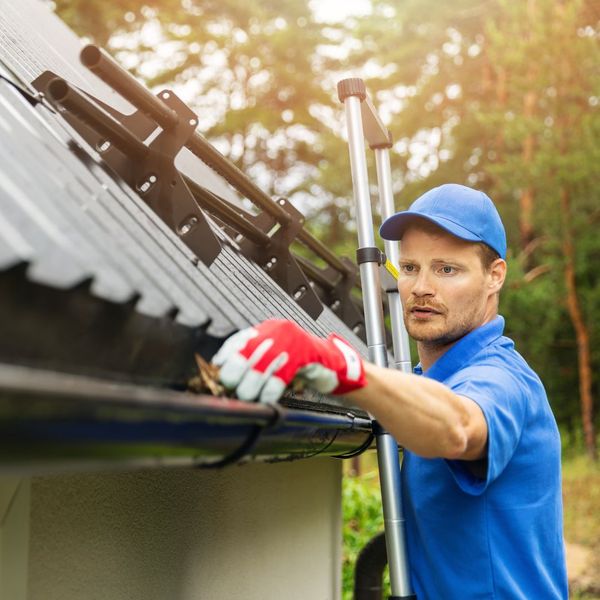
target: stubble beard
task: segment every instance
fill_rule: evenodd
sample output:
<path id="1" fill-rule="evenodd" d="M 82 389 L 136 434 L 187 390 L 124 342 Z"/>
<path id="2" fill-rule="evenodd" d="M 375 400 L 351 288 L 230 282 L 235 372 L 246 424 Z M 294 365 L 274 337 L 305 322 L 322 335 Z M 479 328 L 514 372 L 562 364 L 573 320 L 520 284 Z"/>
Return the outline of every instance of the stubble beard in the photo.
<path id="1" fill-rule="evenodd" d="M 451 329 L 447 329 L 442 331 L 433 331 L 430 333 L 418 331 L 418 327 L 413 327 L 412 324 L 406 328 L 410 336 L 416 341 L 424 347 L 430 349 L 435 349 L 442 348 L 454 343 L 468 333 L 472 329 L 463 324 L 458 324 Z"/>
<path id="2" fill-rule="evenodd" d="M 407 331 L 411 338 L 412 338 L 425 348 L 430 349 L 437 349 L 445 347 L 454 343 L 466 335 L 475 328 L 476 315 L 474 310 L 470 310 L 468 315 L 463 314 L 456 322 L 449 325 L 447 322 L 447 312 L 435 318 L 444 320 L 446 322 L 427 330 L 428 323 L 415 323 L 411 318 L 410 312 L 405 311 L 404 318 Z"/>

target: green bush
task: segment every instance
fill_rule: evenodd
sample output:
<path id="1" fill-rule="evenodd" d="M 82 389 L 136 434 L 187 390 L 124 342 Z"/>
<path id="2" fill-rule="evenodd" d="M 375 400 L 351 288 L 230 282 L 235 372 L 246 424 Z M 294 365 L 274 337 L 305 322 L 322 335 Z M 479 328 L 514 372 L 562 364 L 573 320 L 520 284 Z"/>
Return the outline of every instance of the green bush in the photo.
<path id="1" fill-rule="evenodd" d="M 380 493 L 376 474 L 359 477 L 345 476 L 342 483 L 343 517 L 343 587 L 342 600 L 352 600 L 354 576 L 354 566 L 359 553 L 368 541 L 383 530 L 383 518 Z M 389 587 L 386 568 L 384 579 L 385 583 Z M 390 594 L 389 590 L 383 594 L 385 598 Z"/>

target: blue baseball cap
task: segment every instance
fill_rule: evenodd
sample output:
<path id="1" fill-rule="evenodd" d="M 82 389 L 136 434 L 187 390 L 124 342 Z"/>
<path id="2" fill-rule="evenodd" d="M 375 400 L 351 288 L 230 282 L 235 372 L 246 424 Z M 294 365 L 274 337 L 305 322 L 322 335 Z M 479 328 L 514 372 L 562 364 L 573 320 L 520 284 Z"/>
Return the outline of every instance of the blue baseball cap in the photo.
<path id="1" fill-rule="evenodd" d="M 498 212 L 491 199 L 483 192 L 458 184 L 444 184 L 427 192 L 414 201 L 407 210 L 396 213 L 384 221 L 380 228 L 380 237 L 390 240 L 400 240 L 408 225 L 416 218 L 424 218 L 437 225 L 456 237 L 473 242 L 483 242 L 496 251 L 502 259 L 506 259 L 507 244 L 505 230 Z"/>

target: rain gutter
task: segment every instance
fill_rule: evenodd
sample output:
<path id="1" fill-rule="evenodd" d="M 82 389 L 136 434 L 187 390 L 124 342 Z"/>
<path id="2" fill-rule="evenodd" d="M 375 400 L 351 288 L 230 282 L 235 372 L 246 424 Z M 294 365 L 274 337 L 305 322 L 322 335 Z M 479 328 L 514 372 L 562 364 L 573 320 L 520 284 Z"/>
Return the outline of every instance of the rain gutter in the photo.
<path id="1" fill-rule="evenodd" d="M 322 404 L 305 402 L 311 409 L 293 407 L 285 402 L 276 407 L 211 396 L 136 385 L 0 363 L 0 474 L 100 469 L 116 469 L 176 465 L 204 467 L 256 460 L 271 462 L 321 456 L 347 456 L 359 453 L 371 445 L 372 436 L 370 420 L 361 412 Z"/>

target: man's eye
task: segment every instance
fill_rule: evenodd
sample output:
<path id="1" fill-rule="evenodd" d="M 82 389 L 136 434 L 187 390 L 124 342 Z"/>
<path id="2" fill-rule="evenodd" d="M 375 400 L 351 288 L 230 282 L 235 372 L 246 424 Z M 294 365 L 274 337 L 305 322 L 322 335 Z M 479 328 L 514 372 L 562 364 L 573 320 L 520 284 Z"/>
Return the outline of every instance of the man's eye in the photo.
<path id="1" fill-rule="evenodd" d="M 444 274 L 451 274 L 455 272 L 455 271 L 454 267 L 448 266 L 444 266 L 441 268 L 441 272 Z"/>
<path id="2" fill-rule="evenodd" d="M 415 271 L 415 267 L 414 265 L 404 264 L 406 265 L 401 265 L 401 271 L 405 272 L 406 273 L 411 273 Z"/>

